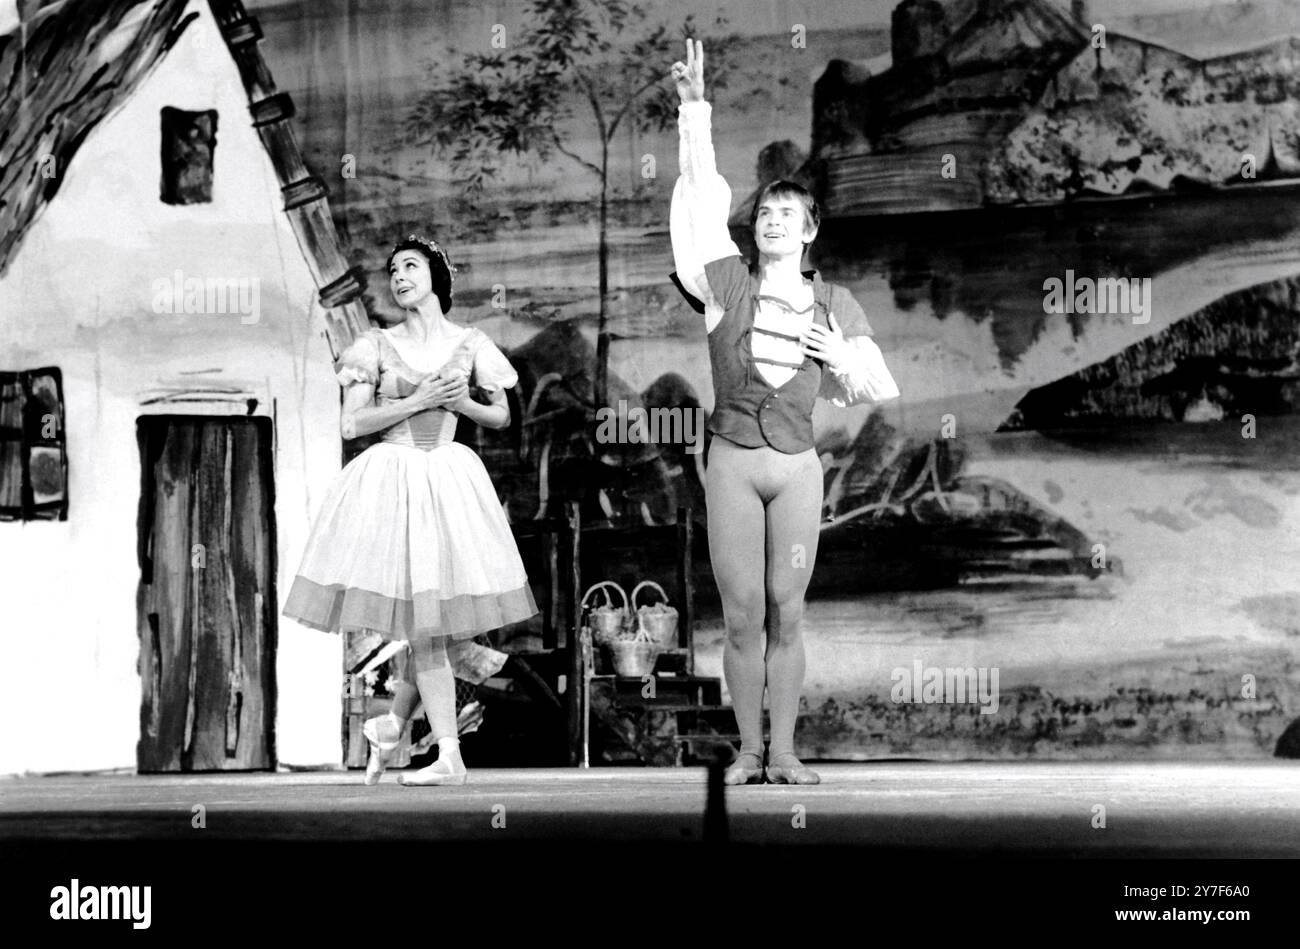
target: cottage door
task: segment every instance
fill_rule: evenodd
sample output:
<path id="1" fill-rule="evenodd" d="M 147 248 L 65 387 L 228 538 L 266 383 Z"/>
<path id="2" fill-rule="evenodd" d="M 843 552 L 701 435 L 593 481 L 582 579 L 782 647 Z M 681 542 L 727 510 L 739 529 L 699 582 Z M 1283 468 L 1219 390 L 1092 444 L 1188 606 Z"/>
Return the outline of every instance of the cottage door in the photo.
<path id="1" fill-rule="evenodd" d="M 138 525 L 141 575 L 137 601 L 142 697 L 138 766 L 140 772 L 266 769 L 274 766 L 275 547 L 271 422 L 270 418 L 149 416 L 138 419 L 137 434 L 143 475 Z"/>

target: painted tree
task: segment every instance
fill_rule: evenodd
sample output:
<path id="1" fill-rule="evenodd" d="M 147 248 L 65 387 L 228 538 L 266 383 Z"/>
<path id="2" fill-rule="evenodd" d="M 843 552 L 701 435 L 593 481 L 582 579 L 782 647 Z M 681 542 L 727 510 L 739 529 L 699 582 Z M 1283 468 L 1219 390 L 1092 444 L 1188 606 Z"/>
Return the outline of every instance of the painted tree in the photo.
<path id="1" fill-rule="evenodd" d="M 610 191 L 609 156 L 616 135 L 630 124 L 640 132 L 666 131 L 676 119 L 677 97 L 667 67 L 683 55 L 684 37 L 700 35 L 692 16 L 687 16 L 678 29 L 649 23 L 644 7 L 621 0 L 534 0 L 528 5 L 521 35 L 510 37 L 502 27 L 493 32 L 490 51 L 465 54 L 458 64 L 433 66 L 432 85 L 417 101 L 406 118 L 407 132 L 450 162 L 457 181 L 473 193 L 497 176 L 506 157 L 532 155 L 545 161 L 559 155 L 590 173 L 599 189 L 598 246 L 598 334 L 594 392 L 596 406 L 606 404 L 610 336 L 607 317 Z M 724 88 L 727 76 L 726 36 L 710 40 L 710 90 Z M 590 119 L 599 153 L 583 155 L 575 135 L 565 133 L 576 116 Z M 725 22 L 719 18 L 713 26 L 720 32 Z"/>

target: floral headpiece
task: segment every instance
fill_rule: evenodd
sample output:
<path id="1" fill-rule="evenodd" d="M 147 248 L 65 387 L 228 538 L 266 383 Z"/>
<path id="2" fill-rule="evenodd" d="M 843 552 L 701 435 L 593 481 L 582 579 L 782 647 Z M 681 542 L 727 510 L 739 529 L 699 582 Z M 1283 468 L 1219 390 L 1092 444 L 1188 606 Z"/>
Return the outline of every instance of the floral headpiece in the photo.
<path id="1" fill-rule="evenodd" d="M 454 283 L 457 270 L 451 263 L 445 250 L 434 240 L 423 238 L 414 234 L 410 234 L 403 241 L 399 241 L 389 256 L 390 260 L 403 244 L 416 243 L 427 249 L 442 260 L 449 276 L 449 281 Z"/>

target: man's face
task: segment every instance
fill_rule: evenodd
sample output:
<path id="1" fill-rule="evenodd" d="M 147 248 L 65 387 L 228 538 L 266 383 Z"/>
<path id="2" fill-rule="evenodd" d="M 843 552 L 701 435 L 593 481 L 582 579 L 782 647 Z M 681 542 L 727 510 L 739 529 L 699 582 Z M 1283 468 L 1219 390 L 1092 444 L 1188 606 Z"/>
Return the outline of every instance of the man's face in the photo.
<path id="1" fill-rule="evenodd" d="M 763 200 L 755 219 L 755 242 L 760 253 L 770 257 L 802 256 L 804 245 L 811 242 L 816 234 L 816 229 L 809 227 L 806 209 L 801 199 L 794 196 L 779 197 L 770 195 Z"/>

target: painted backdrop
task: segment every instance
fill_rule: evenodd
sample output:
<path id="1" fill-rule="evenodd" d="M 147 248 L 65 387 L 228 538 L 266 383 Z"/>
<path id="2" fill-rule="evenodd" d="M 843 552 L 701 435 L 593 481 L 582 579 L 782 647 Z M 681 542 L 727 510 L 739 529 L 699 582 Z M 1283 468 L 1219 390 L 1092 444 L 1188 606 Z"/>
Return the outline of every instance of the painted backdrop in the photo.
<path id="1" fill-rule="evenodd" d="M 593 31 L 539 52 L 545 9 L 584 12 L 590 5 L 408 0 L 294 0 L 255 4 L 273 73 L 298 104 L 297 129 L 309 165 L 326 179 L 349 257 L 370 273 L 369 312 L 397 320 L 381 269 L 393 239 L 414 229 L 436 234 L 459 265 L 455 317 L 479 325 L 509 350 L 524 376 L 509 442 L 479 442 L 516 521 L 577 497 L 589 519 L 631 527 L 669 520 L 680 503 L 701 510 L 700 457 L 678 444 L 604 445 L 592 436 L 598 406 L 712 407 L 703 326 L 671 288 L 667 214 L 678 150 L 666 84 L 639 86 L 647 65 L 666 73 L 688 15 L 726 86 L 711 92 L 718 159 L 743 222 L 747 197 L 767 178 L 794 175 L 818 191 L 827 213 L 811 262 L 851 289 L 866 311 L 904 396 L 881 409 L 819 410 L 816 421 L 827 491 L 826 524 L 807 615 L 808 677 L 799 751 L 810 756 L 1266 757 L 1300 706 L 1300 496 L 1296 318 L 1300 276 L 1299 3 L 1069 3 L 1040 0 L 949 0 L 602 4 Z M 721 624 L 704 583 L 698 669 L 720 675 Z M 973 670 L 988 692 L 959 699 L 934 684 L 949 669 Z M 541 65 L 565 92 L 557 101 L 523 80 Z M 671 568 L 671 551 L 618 581 Z"/>

